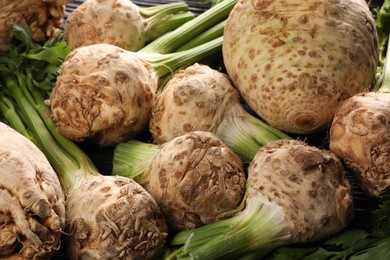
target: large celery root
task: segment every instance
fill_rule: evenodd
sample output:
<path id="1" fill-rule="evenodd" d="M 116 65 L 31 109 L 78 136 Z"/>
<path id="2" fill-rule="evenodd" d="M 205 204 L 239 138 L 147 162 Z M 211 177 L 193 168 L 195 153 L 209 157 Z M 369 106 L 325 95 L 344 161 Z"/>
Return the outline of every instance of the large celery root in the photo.
<path id="1" fill-rule="evenodd" d="M 342 100 L 368 88 L 375 76 L 378 59 L 378 41 L 373 18 L 365 0 L 337 0 L 333 1 L 315 0 L 294 1 L 278 0 L 240 0 L 229 15 L 224 32 L 223 56 L 227 71 L 245 100 L 254 111 L 269 124 L 288 133 L 305 134 L 322 131 L 330 126 L 335 110 Z"/>
<path id="2" fill-rule="evenodd" d="M 10 127 L 0 122 L 0 244 L 0 258 L 41 259 L 49 259 L 53 251 L 59 248 L 60 244 L 60 236 L 63 231 L 65 224 L 65 199 L 58 179 L 56 173 L 43 153 L 39 150 L 37 146 L 25 137 Z"/>

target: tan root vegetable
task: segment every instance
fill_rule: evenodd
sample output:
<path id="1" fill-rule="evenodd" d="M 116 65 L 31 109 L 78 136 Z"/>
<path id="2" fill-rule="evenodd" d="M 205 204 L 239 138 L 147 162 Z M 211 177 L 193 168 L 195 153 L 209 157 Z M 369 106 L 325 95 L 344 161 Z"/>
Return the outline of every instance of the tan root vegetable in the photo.
<path id="1" fill-rule="evenodd" d="M 0 3 L 0 51 L 7 51 L 10 47 L 10 43 L 13 36 L 13 29 L 12 27 L 13 23 L 22 24 L 26 24 L 30 26 L 32 31 L 32 36 L 35 41 L 41 42 L 54 37 L 59 33 L 62 28 L 65 11 L 65 4 L 72 2 L 72 0 L 22 0 L 18 1 L 12 0 L 2 0 Z"/>
<path id="2" fill-rule="evenodd" d="M 344 101 L 336 113 L 330 129 L 330 150 L 342 159 L 348 167 L 352 170 L 362 189 L 368 196 L 377 197 L 381 191 L 390 185 L 390 164 L 389 160 L 390 152 L 390 93 L 380 92 L 369 92 L 356 95 Z"/>
<path id="3" fill-rule="evenodd" d="M 69 255 L 70 259 L 151 259 L 165 243 L 168 232 L 167 224 L 155 201 L 147 191 L 134 181 L 128 178 L 117 176 L 110 176 L 96 175 L 88 178 L 75 188 L 67 199 L 67 217 L 68 225 L 67 230 L 71 235 L 68 240 Z"/>
<path id="4" fill-rule="evenodd" d="M 356 94 L 352 97 L 344 101 L 336 111 L 330 130 L 329 140 L 330 150 L 343 160 L 347 167 L 351 169 L 362 189 L 369 197 L 378 197 L 382 191 L 390 185 L 390 75 L 390 46 L 381 56 L 382 60 L 374 89 L 370 92 Z M 377 21 L 378 31 L 382 42 L 389 42 L 390 22 L 390 2 L 386 2 L 378 13 Z"/>
<path id="5" fill-rule="evenodd" d="M 195 131 L 175 138 L 159 146 L 152 144 L 135 141 L 119 144 L 115 149 L 113 161 L 113 174 L 125 176 L 135 179 L 149 192 L 161 207 L 169 224 L 175 231 L 189 229 L 212 223 L 219 219 L 219 215 L 235 209 L 240 202 L 244 195 L 246 179 L 242 162 L 238 156 L 232 151 L 218 138 L 212 133 L 200 131 Z"/>
<path id="6" fill-rule="evenodd" d="M 50 259 L 53 251 L 58 249 L 60 245 L 60 236 L 63 231 L 65 224 L 65 200 L 59 181 L 55 172 L 43 153 L 29 140 L 15 130 L 0 122 L 0 259 Z"/>
<path id="7" fill-rule="evenodd" d="M 207 57 L 221 50 L 222 42 L 222 36 L 211 41 L 186 51 L 162 55 L 155 53 L 151 54 L 131 52 L 119 47 L 109 44 L 95 44 L 74 49 L 67 57 L 59 69 L 59 74 L 48 103 L 50 107 L 59 132 L 75 141 L 90 140 L 101 146 L 111 146 L 137 136 L 142 132 L 147 130 L 152 104 L 154 102 L 158 83 L 160 78 L 182 66 L 187 66 L 199 60 Z"/>
<path id="8" fill-rule="evenodd" d="M 184 245 L 178 250 L 174 251 L 169 259 L 215 259 L 236 259 L 243 255 L 252 254 L 253 259 L 259 259 L 273 249 L 286 244 L 301 243 L 323 239 L 338 233 L 348 225 L 354 214 L 353 208 L 352 189 L 340 160 L 332 153 L 326 150 L 322 150 L 297 140 L 276 140 L 261 147 L 248 168 L 247 188 L 242 210 L 231 218 L 224 220 L 192 230 L 180 232 L 172 240 L 171 245 Z"/>
<path id="9" fill-rule="evenodd" d="M 227 75 L 211 68 L 209 66 L 196 63 L 176 73 L 166 84 L 154 103 L 152 109 L 151 120 L 150 118 L 149 129 L 152 134 L 154 141 L 161 144 L 181 135 L 186 134 L 192 131 L 208 131 L 215 134 L 245 161 L 251 161 L 261 145 L 273 140 L 284 138 L 289 139 L 287 135 L 261 121 L 248 113 L 240 102 L 240 97 Z"/>
<path id="10" fill-rule="evenodd" d="M 362 0 L 313 0 L 295 1 L 277 0 L 273 1 L 265 0 L 240 0 L 228 17 L 224 32 L 223 55 L 227 71 L 241 94 L 252 109 L 267 122 L 277 128 L 290 133 L 305 134 L 321 131 L 330 126 L 335 111 L 340 102 L 361 91 L 369 88 L 375 74 L 378 61 L 378 41 L 373 18 L 366 2 Z"/>
<path id="11" fill-rule="evenodd" d="M 64 38 L 68 45 L 72 48 L 100 43 L 105 43 L 112 44 L 131 51 L 136 51 L 142 48 L 146 43 L 151 41 L 167 32 L 176 28 L 194 17 L 193 13 L 187 12 L 189 6 L 183 2 L 178 2 L 150 7 L 140 8 L 129 0 L 86 0 L 70 13 L 64 27 Z"/>
<path id="12" fill-rule="evenodd" d="M 152 67 L 139 60 L 134 54 L 116 46 L 105 44 L 99 44 L 74 49 L 68 56 L 60 68 L 56 83 L 50 98 L 50 106 L 59 131 L 64 135 L 74 140 L 94 139 L 99 144 L 103 146 L 114 143 L 118 143 L 128 138 L 138 135 L 147 127 L 152 103 L 155 98 L 156 83 L 151 74 Z"/>

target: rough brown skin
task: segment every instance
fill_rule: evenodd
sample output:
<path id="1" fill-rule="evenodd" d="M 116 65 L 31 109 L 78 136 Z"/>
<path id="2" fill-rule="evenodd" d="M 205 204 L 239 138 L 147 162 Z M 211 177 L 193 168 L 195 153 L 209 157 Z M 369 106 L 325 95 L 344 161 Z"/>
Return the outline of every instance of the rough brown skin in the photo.
<path id="1" fill-rule="evenodd" d="M 370 197 L 377 197 L 381 191 L 390 185 L 390 164 L 389 160 L 390 150 L 390 93 L 378 92 L 359 93 L 343 102 L 337 111 L 330 129 L 330 150 L 338 156 L 352 171 L 356 177 L 363 191 Z"/>
<path id="2" fill-rule="evenodd" d="M 145 45 L 145 29 L 144 22 L 138 7 L 130 1 L 126 0 L 86 0 L 73 11 L 69 16 L 64 27 L 64 38 L 68 45 L 73 48 L 99 43 L 108 43 L 132 51 L 136 51 Z"/>
<path id="3" fill-rule="evenodd" d="M 76 188 L 67 199 L 67 231 L 70 235 L 68 237 L 68 249 L 70 259 L 151 259 L 165 243 L 167 235 L 167 224 L 154 199 L 138 184 L 129 178 L 117 176 L 104 176 L 100 175 L 89 178 Z"/>
<path id="4" fill-rule="evenodd" d="M 325 238 L 335 234 L 347 226 L 352 219 L 354 213 L 353 208 L 352 189 L 340 160 L 330 151 L 319 149 L 297 140 L 278 140 L 261 147 L 248 168 L 247 197 L 255 196 L 260 192 L 272 202 L 276 203 L 284 209 L 285 217 L 290 223 L 293 240 L 298 244 Z"/>
<path id="5" fill-rule="evenodd" d="M 320 131 L 330 126 L 335 111 L 340 102 L 357 93 L 369 88 L 375 76 L 378 59 L 378 43 L 373 19 L 366 2 L 362 0 L 304 0 L 300 1 L 278 0 L 274 1 L 264 0 L 240 0 L 228 17 L 224 32 L 223 53 L 224 63 L 229 75 L 245 100 L 258 115 L 273 126 L 289 133 L 306 134 Z"/>
<path id="6" fill-rule="evenodd" d="M 158 96 L 153 104 L 151 118 L 149 124 L 149 129 L 152 134 L 155 141 L 161 144 L 181 135 L 186 134 L 192 131 L 208 131 L 214 133 L 219 136 L 218 131 L 223 121 L 232 116 L 238 116 L 246 113 L 240 103 L 238 92 L 233 86 L 228 76 L 207 66 L 208 65 L 195 64 L 177 72 L 165 86 L 162 92 Z"/>
<path id="7" fill-rule="evenodd" d="M 10 48 L 13 35 L 13 31 L 12 27 L 13 23 L 29 25 L 32 31 L 32 37 L 34 41 L 42 42 L 56 36 L 62 28 L 65 11 L 65 4 L 72 2 L 72 0 L 22 0 L 18 1 L 12 0 L 2 0 L 0 3 L 0 52 L 6 51 Z"/>
<path id="8" fill-rule="evenodd" d="M 147 128 L 152 104 L 155 98 L 156 81 L 151 77 L 152 67 L 138 59 L 135 54 L 113 45 L 105 44 L 95 44 L 76 48 L 70 53 L 60 68 L 58 77 L 49 100 L 50 107 L 59 132 L 71 139 L 76 141 L 89 140 L 94 142 L 101 146 L 111 146 L 138 135 Z"/>
<path id="9" fill-rule="evenodd" d="M 170 226 L 177 231 L 190 229 L 215 222 L 220 214 L 236 208 L 244 195 L 246 180 L 242 162 L 239 157 L 235 154 L 219 139 L 212 133 L 199 131 L 195 131 L 178 137 L 162 145 L 161 149 L 153 159 L 150 170 L 146 175 L 145 188 L 150 192 L 162 209 Z"/>
<path id="10" fill-rule="evenodd" d="M 58 249 L 60 245 L 60 237 L 65 225 L 65 199 L 57 175 L 44 155 L 32 142 L 5 124 L 0 122 L 0 259 L 50 259 L 53 251 Z"/>

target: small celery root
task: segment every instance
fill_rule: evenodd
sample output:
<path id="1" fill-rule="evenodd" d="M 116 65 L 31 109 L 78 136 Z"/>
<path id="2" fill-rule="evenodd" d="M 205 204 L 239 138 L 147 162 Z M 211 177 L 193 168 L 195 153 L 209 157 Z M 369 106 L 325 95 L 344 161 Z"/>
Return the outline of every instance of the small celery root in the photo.
<path id="1" fill-rule="evenodd" d="M 69 138 L 77 141 L 92 140 L 102 146 L 107 146 L 119 143 L 129 138 L 134 137 L 141 133 L 148 125 L 150 111 L 155 97 L 156 82 L 151 75 L 152 68 L 138 58 L 132 53 L 116 46 L 107 44 L 96 44 L 77 48 L 70 53 L 60 68 L 56 83 L 51 95 L 49 103 L 58 131 Z"/>
<path id="2" fill-rule="evenodd" d="M 32 36 L 35 41 L 41 42 L 55 37 L 61 30 L 63 25 L 65 10 L 65 4 L 72 2 L 72 0 L 51 0 L 47 1 L 39 0 L 24 0 L 20 1 L 8 0 L 3 0 L 0 4 L 1 13 L 0 14 L 0 52 L 10 50 L 13 33 L 13 24 L 26 24 L 32 29 Z"/>
<path id="3" fill-rule="evenodd" d="M 137 51 L 143 47 L 147 43 L 177 27 L 195 17 L 192 13 L 188 11 L 188 5 L 183 2 L 164 4 L 152 7 L 140 7 L 128 0 L 86 0 L 70 13 L 64 27 L 64 39 L 71 48 L 101 43 L 112 44 L 130 51 Z"/>
<path id="4" fill-rule="evenodd" d="M 157 145 L 135 141 L 131 141 L 118 145 L 114 153 L 113 166 L 113 174 L 125 176 L 136 179 L 152 195 L 163 211 L 171 228 L 177 231 L 189 229 L 212 223 L 220 219 L 221 215 L 236 208 L 244 196 L 246 177 L 241 159 L 216 136 L 212 133 L 200 131 L 196 131 L 177 137 L 161 145 Z"/>
<path id="5" fill-rule="evenodd" d="M 117 176 L 108 176 L 98 175 L 89 177 L 73 190 L 71 194 L 67 199 L 67 216 L 69 239 L 69 252 L 72 259 L 151 259 L 164 245 L 168 234 L 166 222 L 155 201 L 139 184 L 128 178 Z"/>
<path id="6" fill-rule="evenodd" d="M 390 93 L 382 92 L 370 92 L 358 94 L 344 101 L 337 110 L 330 129 L 330 150 L 338 156 L 352 171 L 363 191 L 370 197 L 378 197 L 381 191 L 390 185 L 390 163 L 388 159 L 390 152 Z"/>

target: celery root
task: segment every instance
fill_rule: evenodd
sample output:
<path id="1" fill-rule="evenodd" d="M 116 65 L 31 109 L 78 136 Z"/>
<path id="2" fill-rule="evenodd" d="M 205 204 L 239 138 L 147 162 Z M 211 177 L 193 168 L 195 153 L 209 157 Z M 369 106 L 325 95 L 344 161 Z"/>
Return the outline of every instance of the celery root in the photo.
<path id="1" fill-rule="evenodd" d="M 100 43 L 112 44 L 130 51 L 136 51 L 142 48 L 145 44 L 174 29 L 186 22 L 194 18 L 194 15 L 188 11 L 188 5 L 184 2 L 177 2 L 159 5 L 151 7 L 140 7 L 128 0 L 86 0 L 70 13 L 64 27 L 64 38 L 68 45 L 72 48 Z"/>
<path id="2" fill-rule="evenodd" d="M 12 27 L 14 23 L 21 24 L 25 24 L 31 27 L 33 40 L 41 42 L 53 38 L 62 30 L 64 20 L 65 8 L 65 4 L 72 2 L 72 0 L 51 0 L 47 1 L 41 0 L 24 0 L 20 1 L 8 0 L 2 0 L 0 3 L 1 14 L 0 12 L 0 52 L 10 50 L 13 33 L 13 29 Z"/>
<path id="3" fill-rule="evenodd" d="M 221 141 L 218 137 L 211 133 L 202 131 L 194 131 L 173 139 L 161 145 L 157 145 L 133 140 L 118 145 L 114 151 L 113 166 L 113 174 L 129 177 L 137 181 L 152 195 L 163 211 L 171 228 L 176 231 L 189 229 L 212 223 L 219 219 L 220 215 L 235 209 L 242 199 L 244 194 L 246 179 L 243 164 L 239 157 Z"/>
<path id="4" fill-rule="evenodd" d="M 0 122 L 0 227 L 0 257 L 5 258 L 42 259 L 50 259 L 53 251 L 58 249 L 60 245 L 60 238 L 65 226 L 65 198 L 58 179 L 56 173 L 45 156 L 34 143 L 10 127 Z"/>
<path id="5" fill-rule="evenodd" d="M 295 1 L 277 0 L 273 1 L 265 0 L 240 0 L 228 16 L 224 31 L 223 58 L 227 71 L 243 98 L 253 110 L 264 120 L 271 125 L 288 133 L 297 134 L 308 134 L 323 131 L 329 127 L 338 106 L 342 101 L 357 93 L 369 89 L 375 76 L 378 63 L 378 39 L 373 17 L 366 1 L 360 0 L 313 0 Z"/>

